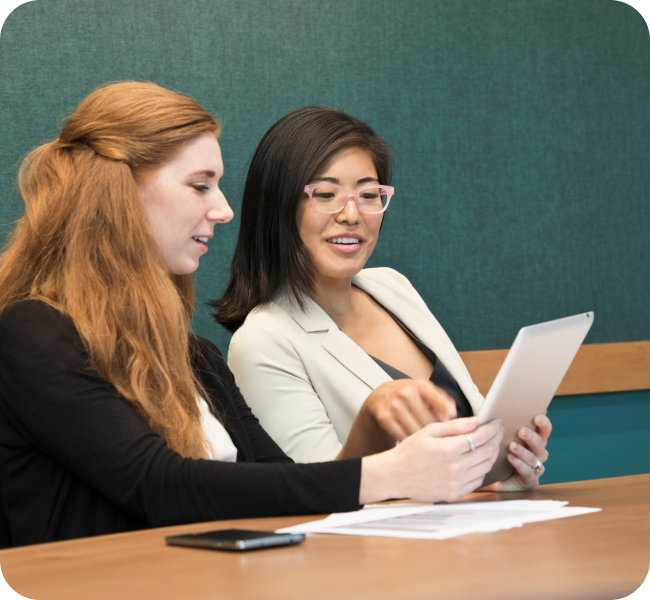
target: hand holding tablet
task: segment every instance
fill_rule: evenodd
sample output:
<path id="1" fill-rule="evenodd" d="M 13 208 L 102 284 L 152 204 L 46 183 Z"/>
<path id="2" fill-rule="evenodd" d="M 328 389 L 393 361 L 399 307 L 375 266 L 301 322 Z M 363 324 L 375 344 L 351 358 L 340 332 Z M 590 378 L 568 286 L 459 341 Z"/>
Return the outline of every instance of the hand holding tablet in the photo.
<path id="1" fill-rule="evenodd" d="M 504 428 L 504 435 L 498 458 L 490 472 L 484 477 L 483 486 L 509 478 L 516 470 L 508 459 L 509 445 L 513 442 L 519 444 L 525 443 L 539 454 L 545 452 L 543 448 L 550 433 L 550 422 L 543 416 L 593 322 L 594 312 L 581 314 L 522 328 L 519 332 L 477 416 L 479 425 L 500 417 Z M 522 446 L 513 448 L 514 461 L 520 460 L 527 464 L 536 475 L 544 469 L 541 461 L 530 457 L 532 453 Z M 529 437 L 523 440 L 518 436 L 522 428 L 528 428 Z"/>

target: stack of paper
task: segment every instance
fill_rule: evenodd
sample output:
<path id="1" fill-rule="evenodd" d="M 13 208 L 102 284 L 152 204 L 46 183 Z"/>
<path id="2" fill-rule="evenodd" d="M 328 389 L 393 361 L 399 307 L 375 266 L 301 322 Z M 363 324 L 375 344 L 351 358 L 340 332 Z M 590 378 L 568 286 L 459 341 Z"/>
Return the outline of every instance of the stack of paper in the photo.
<path id="1" fill-rule="evenodd" d="M 568 517 L 600 511 L 600 508 L 567 507 L 568 502 L 550 501 L 511 500 L 507 501 L 425 505 L 419 504 L 400 504 L 372 505 L 355 512 L 333 514 L 324 519 L 278 530 L 278 532 L 307 533 L 321 533 L 425 539 L 445 539 L 471 533 L 496 531 L 521 526 L 526 523 Z"/>

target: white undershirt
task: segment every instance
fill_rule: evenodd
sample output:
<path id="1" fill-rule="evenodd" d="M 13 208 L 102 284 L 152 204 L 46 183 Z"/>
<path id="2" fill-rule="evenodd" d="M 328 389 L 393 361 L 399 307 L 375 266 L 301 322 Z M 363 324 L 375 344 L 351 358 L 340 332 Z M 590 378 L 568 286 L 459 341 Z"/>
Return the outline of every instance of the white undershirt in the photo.
<path id="1" fill-rule="evenodd" d="M 201 426 L 211 446 L 210 459 L 226 462 L 236 462 L 237 456 L 237 450 L 224 426 L 220 423 L 212 413 L 206 401 L 202 398 L 198 396 L 197 400 L 201 415 Z"/>

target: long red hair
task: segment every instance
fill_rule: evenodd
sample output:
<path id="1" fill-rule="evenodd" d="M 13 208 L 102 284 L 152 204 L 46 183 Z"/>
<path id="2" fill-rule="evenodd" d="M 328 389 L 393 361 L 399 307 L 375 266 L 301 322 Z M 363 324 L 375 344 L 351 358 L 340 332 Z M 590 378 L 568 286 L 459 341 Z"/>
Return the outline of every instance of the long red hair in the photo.
<path id="1" fill-rule="evenodd" d="M 174 157 L 186 142 L 205 131 L 219 133 L 219 123 L 193 99 L 150 83 L 122 82 L 99 88 L 82 101 L 63 127 L 58 138 L 35 149 L 25 158 L 19 173 L 19 187 L 25 203 L 25 214 L 17 223 L 0 258 L 0 311 L 15 302 L 28 298 L 42 300 L 70 317 L 81 336 L 93 366 L 173 448 L 183 456 L 198 458 L 207 456 L 206 440 L 201 429 L 197 396 L 206 397 L 191 367 L 187 325 L 196 300 L 192 275 L 171 276 L 165 269 L 141 207 L 136 184 Z"/>

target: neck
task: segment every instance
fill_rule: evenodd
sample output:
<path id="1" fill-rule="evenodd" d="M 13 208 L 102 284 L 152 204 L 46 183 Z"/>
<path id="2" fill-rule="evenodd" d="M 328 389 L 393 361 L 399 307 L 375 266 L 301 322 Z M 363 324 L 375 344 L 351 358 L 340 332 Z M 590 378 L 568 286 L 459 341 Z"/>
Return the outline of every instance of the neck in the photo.
<path id="1" fill-rule="evenodd" d="M 315 292 L 312 298 L 328 315 L 340 328 L 343 322 L 353 314 L 352 293 L 353 288 L 351 278 L 330 278 L 318 276 L 315 282 Z"/>

